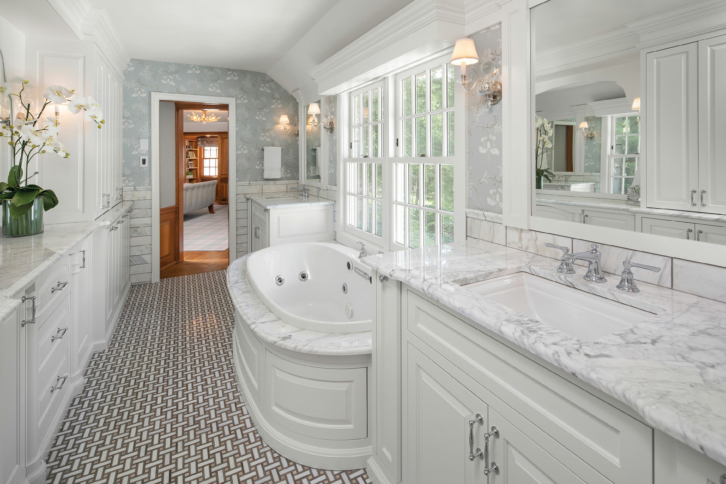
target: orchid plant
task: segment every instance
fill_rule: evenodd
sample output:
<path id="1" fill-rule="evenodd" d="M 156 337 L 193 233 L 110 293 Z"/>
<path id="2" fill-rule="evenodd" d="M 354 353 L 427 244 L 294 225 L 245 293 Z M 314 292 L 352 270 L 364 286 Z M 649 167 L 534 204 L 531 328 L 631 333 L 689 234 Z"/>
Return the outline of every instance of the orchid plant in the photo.
<path id="1" fill-rule="evenodd" d="M 546 119 L 538 116 L 536 120 L 536 174 L 537 180 L 545 179 L 550 183 L 555 175 L 546 165 L 546 155 L 554 150 L 554 146 L 552 143 L 552 124 Z"/>
<path id="2" fill-rule="evenodd" d="M 66 104 L 70 113 L 77 114 L 83 111 L 88 122 L 93 122 L 100 129 L 105 122 L 100 107 L 92 97 L 84 98 L 73 91 L 58 85 L 49 86 L 43 95 L 45 100 L 37 114 L 31 113 L 31 101 L 23 98 L 28 96 L 26 90 L 31 87 L 28 80 L 21 79 L 17 81 L 21 86 L 19 93 L 13 93 L 8 83 L 0 84 L 0 103 L 12 105 L 15 96 L 20 107 L 20 112 L 13 118 L 11 109 L 11 117 L 0 130 L 0 137 L 9 138 L 8 143 L 11 147 L 11 166 L 7 182 L 0 182 L 0 200 L 10 200 L 10 215 L 18 219 L 30 210 L 36 198 L 41 198 L 43 202 L 43 209 L 47 211 L 57 206 L 58 200 L 54 192 L 28 182 L 39 173 L 28 174 L 29 164 L 36 156 L 52 152 L 65 159 L 71 156 L 59 140 L 60 124 L 57 113 L 54 118 L 44 117 L 43 113 L 50 104 Z"/>

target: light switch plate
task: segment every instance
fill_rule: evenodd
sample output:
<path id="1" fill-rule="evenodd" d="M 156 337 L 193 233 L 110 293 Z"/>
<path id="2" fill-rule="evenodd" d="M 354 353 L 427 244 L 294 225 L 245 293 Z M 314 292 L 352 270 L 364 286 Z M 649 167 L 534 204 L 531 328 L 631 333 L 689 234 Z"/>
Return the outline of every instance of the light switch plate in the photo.
<path id="1" fill-rule="evenodd" d="M 144 152 L 148 151 L 148 139 L 140 139 L 139 151 Z"/>
<path id="2" fill-rule="evenodd" d="M 141 155 L 140 158 L 140 166 L 143 167 L 148 167 L 148 163 L 149 157 L 146 155 Z"/>

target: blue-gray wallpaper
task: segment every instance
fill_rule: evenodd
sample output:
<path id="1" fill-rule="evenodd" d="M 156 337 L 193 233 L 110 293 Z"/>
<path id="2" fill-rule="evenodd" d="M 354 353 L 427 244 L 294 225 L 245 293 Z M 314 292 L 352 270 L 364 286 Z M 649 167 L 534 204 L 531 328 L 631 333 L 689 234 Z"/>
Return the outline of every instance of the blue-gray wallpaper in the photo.
<path id="1" fill-rule="evenodd" d="M 151 92 L 158 92 L 215 96 L 236 98 L 236 155 L 237 181 L 262 181 L 263 146 L 282 146 L 283 179 L 297 180 L 299 176 L 299 147 L 294 127 L 298 125 L 298 104 L 296 99 L 266 74 L 257 72 L 140 60 L 133 59 L 126 67 L 124 85 L 123 174 L 125 186 L 151 186 L 150 167 L 139 167 L 140 139 L 151 139 Z M 292 129 L 283 130 L 278 120 L 283 113 L 288 115 Z M 151 154 L 151 147 L 144 154 Z M 230 156 L 231 163 L 235 157 Z"/>

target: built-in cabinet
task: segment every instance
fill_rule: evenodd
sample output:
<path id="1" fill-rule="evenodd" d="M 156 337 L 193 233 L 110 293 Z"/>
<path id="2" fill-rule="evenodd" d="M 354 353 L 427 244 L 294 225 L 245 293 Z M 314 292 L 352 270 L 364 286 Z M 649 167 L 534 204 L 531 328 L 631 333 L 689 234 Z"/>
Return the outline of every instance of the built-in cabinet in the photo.
<path id="1" fill-rule="evenodd" d="M 374 482 L 416 484 L 464 483 L 563 484 L 633 484 L 718 483 L 726 468 L 647 425 L 630 408 L 456 314 L 404 284 L 376 276 L 376 310 L 374 319 L 373 400 L 372 417 L 374 421 L 373 452 L 367 468 Z"/>
<path id="2" fill-rule="evenodd" d="M 93 352 L 105 349 L 129 290 L 129 233 L 127 215 L 117 219 L 110 225 L 98 229 L 90 236 L 82 240 L 16 295 L 19 305 L 0 324 L 0 380 L 2 411 L 0 418 L 0 484 L 46 482 L 45 459 L 55 434 L 73 396 L 81 392 L 84 384 L 83 374 Z M 112 315 L 113 320 L 106 319 L 105 315 Z"/>
<path id="3" fill-rule="evenodd" d="M 726 35 L 648 53 L 646 57 L 647 131 L 647 207 L 722 214 L 726 213 L 726 154 L 726 141 L 723 134 L 726 130 Z"/>

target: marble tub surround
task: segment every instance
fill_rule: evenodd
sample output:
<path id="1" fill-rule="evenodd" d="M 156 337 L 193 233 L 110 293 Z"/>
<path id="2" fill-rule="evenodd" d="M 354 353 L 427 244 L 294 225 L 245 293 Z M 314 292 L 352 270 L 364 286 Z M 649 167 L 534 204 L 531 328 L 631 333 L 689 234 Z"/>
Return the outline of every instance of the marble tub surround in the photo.
<path id="1" fill-rule="evenodd" d="M 372 353 L 372 339 L 370 331 L 344 334 L 324 333 L 300 329 L 284 322 L 272 313 L 259 298 L 247 278 L 247 255 L 234 261 L 227 270 L 227 286 L 234 305 L 255 336 L 263 341 L 280 348 L 300 353 L 315 355 L 366 355 Z"/>
<path id="2" fill-rule="evenodd" d="M 594 198 L 559 196 L 540 193 L 537 193 L 536 202 L 573 206 L 585 208 L 602 209 L 609 209 L 632 213 L 659 216 L 679 217 L 702 221 L 721 222 L 726 222 L 726 215 L 682 211 L 662 209 L 653 209 L 637 206 L 627 205 L 624 200 L 604 199 Z"/>
<path id="3" fill-rule="evenodd" d="M 93 222 L 84 222 L 46 225 L 43 233 L 32 237 L 6 238 L 0 238 L 0 272 L 3 276 L 0 280 L 0 297 L 17 297 L 30 284 L 71 250 L 78 243 L 88 237 L 96 230 L 101 227 L 110 225 L 118 219 L 132 210 L 134 202 L 120 202 Z"/>
<path id="4" fill-rule="evenodd" d="M 310 205 L 331 205 L 336 202 L 320 197 L 310 196 L 305 199 L 297 197 L 295 191 L 290 194 L 297 198 L 269 198 L 270 196 L 274 196 L 274 194 L 262 195 L 247 195 L 248 199 L 265 209 L 284 208 L 293 206 Z M 287 194 L 283 195 L 279 196 L 288 196 Z"/>
<path id="5" fill-rule="evenodd" d="M 557 261 L 531 253 L 486 242 L 470 240 L 463 243 L 365 257 L 363 263 L 385 276 L 403 282 L 503 338 L 586 382 L 635 410 L 646 422 L 721 463 L 726 464 L 726 364 L 726 304 L 645 283 L 640 284 L 641 294 L 632 295 L 618 291 L 615 287 L 618 281 L 611 277 L 606 284 L 590 284 L 583 280 L 584 269 L 577 267 L 578 274 L 570 276 L 556 273 Z M 519 272 L 526 272 L 600 296 L 654 312 L 629 329 L 586 343 L 471 292 L 463 285 Z"/>

